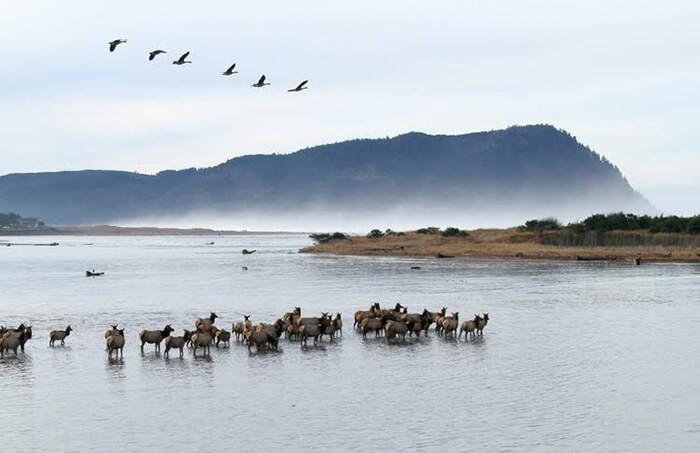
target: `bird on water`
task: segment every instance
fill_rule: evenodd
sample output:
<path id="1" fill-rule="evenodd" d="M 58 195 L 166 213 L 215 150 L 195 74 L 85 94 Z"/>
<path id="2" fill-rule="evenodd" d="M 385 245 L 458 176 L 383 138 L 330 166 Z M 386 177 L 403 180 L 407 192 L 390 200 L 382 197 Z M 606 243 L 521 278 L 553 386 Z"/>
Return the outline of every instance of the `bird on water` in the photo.
<path id="1" fill-rule="evenodd" d="M 256 87 L 258 88 L 263 87 L 267 85 L 270 85 L 270 83 L 266 83 L 265 80 L 266 80 L 266 76 L 264 75 L 262 75 L 258 82 L 252 85 L 252 87 Z"/>
<path id="2" fill-rule="evenodd" d="M 190 64 L 192 63 L 191 61 L 187 61 L 186 59 L 190 53 L 189 51 L 185 53 L 177 60 L 173 61 L 173 64 L 178 65 Z"/>
<path id="3" fill-rule="evenodd" d="M 112 52 L 117 48 L 117 46 L 123 43 L 125 43 L 128 41 L 125 39 L 117 39 L 110 42 L 109 43 L 109 51 Z"/>

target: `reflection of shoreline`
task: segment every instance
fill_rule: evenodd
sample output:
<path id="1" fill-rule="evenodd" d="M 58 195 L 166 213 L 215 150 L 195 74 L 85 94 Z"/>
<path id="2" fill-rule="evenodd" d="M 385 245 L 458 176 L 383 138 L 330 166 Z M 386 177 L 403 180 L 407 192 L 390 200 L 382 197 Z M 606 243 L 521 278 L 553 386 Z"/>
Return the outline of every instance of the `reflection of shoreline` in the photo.
<path id="1" fill-rule="evenodd" d="M 99 225 L 97 226 L 71 226 L 49 227 L 40 229 L 26 230 L 0 230 L 0 236 L 51 236 L 56 235 L 79 236 L 176 236 L 184 235 L 197 236 L 251 235 L 261 235 L 284 234 L 289 232 L 246 231 L 246 230 L 237 231 L 227 230 L 216 230 L 204 228 L 192 228 L 188 229 L 182 228 L 138 227 L 122 227 L 107 225 Z"/>
<path id="2" fill-rule="evenodd" d="M 432 257 L 475 258 L 537 259 L 549 260 L 614 261 L 634 263 L 636 258 L 641 257 L 641 262 L 677 262 L 700 263 L 700 245 L 678 246 L 651 245 L 643 246 L 567 246 L 549 245 L 538 242 L 536 234 L 518 232 L 516 228 L 504 230 L 472 230 L 468 238 L 446 237 L 411 232 L 404 235 L 390 235 L 375 239 L 362 236 L 352 236 L 345 240 L 338 240 L 324 244 L 317 244 L 300 250 L 301 253 L 315 253 L 362 256 Z"/>

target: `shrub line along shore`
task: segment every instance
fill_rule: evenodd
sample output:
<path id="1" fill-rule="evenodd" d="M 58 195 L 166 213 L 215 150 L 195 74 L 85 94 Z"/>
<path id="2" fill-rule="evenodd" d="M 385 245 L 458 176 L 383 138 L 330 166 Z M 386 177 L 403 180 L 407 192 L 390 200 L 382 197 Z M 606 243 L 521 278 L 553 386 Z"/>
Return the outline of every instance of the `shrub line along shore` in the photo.
<path id="1" fill-rule="evenodd" d="M 639 258 L 644 262 L 700 262 L 700 236 L 676 233 L 650 233 L 646 230 L 616 231 L 578 235 L 564 231 L 524 231 L 518 228 L 503 229 L 480 229 L 469 231 L 467 235 L 446 236 L 438 233 L 421 234 L 417 232 L 394 233 L 379 235 L 337 237 L 300 250 L 301 253 L 320 253 L 342 255 L 373 256 L 502 258 L 560 260 L 601 260 L 634 262 Z"/>

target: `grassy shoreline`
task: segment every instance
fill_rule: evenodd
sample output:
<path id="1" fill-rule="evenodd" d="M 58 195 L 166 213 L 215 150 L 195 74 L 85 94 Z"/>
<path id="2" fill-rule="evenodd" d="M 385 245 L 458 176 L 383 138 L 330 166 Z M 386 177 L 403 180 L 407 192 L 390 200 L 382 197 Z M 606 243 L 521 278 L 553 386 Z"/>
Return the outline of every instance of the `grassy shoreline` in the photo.
<path id="1" fill-rule="evenodd" d="M 652 245 L 618 246 L 564 246 L 543 244 L 537 233 L 520 231 L 516 228 L 508 229 L 481 229 L 470 231 L 468 237 L 444 237 L 438 234 L 419 234 L 415 232 L 408 232 L 402 235 L 387 235 L 377 238 L 371 238 L 364 236 L 350 236 L 344 240 L 337 240 L 304 248 L 299 253 L 320 253 L 342 255 L 375 256 L 436 257 L 440 255 L 452 257 L 492 258 L 563 260 L 601 260 L 634 262 L 635 258 L 641 257 L 642 262 L 700 262 L 700 247 L 696 244 L 684 246 Z M 647 232 L 634 232 L 638 235 L 651 235 Z"/>

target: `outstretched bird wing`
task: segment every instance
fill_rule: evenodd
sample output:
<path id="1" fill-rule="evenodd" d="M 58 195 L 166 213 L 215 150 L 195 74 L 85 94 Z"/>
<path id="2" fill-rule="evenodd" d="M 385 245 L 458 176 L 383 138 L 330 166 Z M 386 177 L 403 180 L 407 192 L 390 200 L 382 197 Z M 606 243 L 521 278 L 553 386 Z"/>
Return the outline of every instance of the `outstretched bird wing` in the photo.
<path id="1" fill-rule="evenodd" d="M 232 64 L 226 71 L 228 73 L 234 72 L 233 71 L 236 65 L 236 63 Z"/>
<path id="2" fill-rule="evenodd" d="M 262 85 L 264 82 L 266 78 L 266 76 L 264 75 L 262 75 L 258 82 L 259 85 Z"/>
<path id="3" fill-rule="evenodd" d="M 190 51 L 189 51 L 185 53 L 180 57 L 181 58 L 177 61 L 184 62 L 186 58 L 187 58 L 190 53 Z"/>
<path id="4" fill-rule="evenodd" d="M 117 45 L 117 43 L 113 41 L 109 43 L 109 48 L 110 52 L 113 52 L 115 49 Z"/>
<path id="5" fill-rule="evenodd" d="M 304 87 L 304 84 L 305 86 L 308 82 L 308 80 L 306 80 L 302 82 L 297 86 L 297 88 L 295 89 L 300 90 Z"/>

